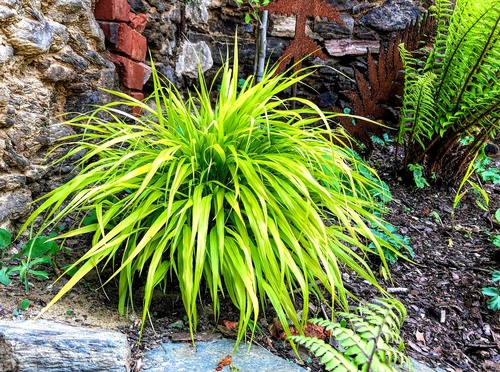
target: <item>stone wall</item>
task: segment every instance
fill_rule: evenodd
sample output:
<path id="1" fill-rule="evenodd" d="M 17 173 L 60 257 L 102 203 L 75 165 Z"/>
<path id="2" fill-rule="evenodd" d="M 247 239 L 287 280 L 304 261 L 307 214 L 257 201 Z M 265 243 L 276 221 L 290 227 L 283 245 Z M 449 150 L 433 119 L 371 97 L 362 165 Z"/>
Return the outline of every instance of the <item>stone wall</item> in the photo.
<path id="1" fill-rule="evenodd" d="M 253 73 L 254 46 L 256 23 L 245 24 L 245 15 L 250 9 L 234 0 L 197 0 L 183 1 L 130 0 L 132 11 L 146 13 L 149 21 L 144 32 L 155 63 L 167 77 L 181 87 L 189 86 L 197 73 L 197 53 L 207 77 L 212 76 L 221 64 L 228 51 L 231 55 L 236 30 L 238 32 L 239 56 L 243 72 L 247 76 Z M 308 17 L 307 24 L 305 32 L 320 46 L 327 56 L 325 61 L 311 58 L 308 63 L 317 63 L 325 65 L 309 83 L 314 90 L 299 92 L 315 99 L 319 93 L 334 93 L 354 87 L 352 81 L 335 71 L 331 66 L 352 78 L 354 76 L 353 67 L 364 69 L 367 50 L 377 54 L 381 40 L 387 40 L 393 32 L 403 29 L 408 23 L 421 15 L 427 4 L 414 2 L 410 0 L 373 0 L 369 1 L 345 0 L 322 0 L 340 12 L 342 24 L 324 19 Z M 273 62 L 277 60 L 295 36 L 296 17 L 289 14 L 270 14 L 268 37 L 267 55 Z M 288 0 L 290 4 L 300 0 Z M 283 0 L 274 0 L 274 2 L 286 2 Z M 306 5 L 310 1 L 302 0 Z"/>
<path id="2" fill-rule="evenodd" d="M 60 137 L 68 132 L 67 128 L 51 125 L 56 122 L 55 116 L 64 112 L 85 110 L 88 104 L 95 104 L 106 99 L 98 87 L 117 88 L 117 78 L 114 65 L 101 55 L 105 50 L 103 33 L 94 17 L 92 0 L 68 0 L 42 1 L 0 0 L 0 226 L 9 227 L 10 222 L 21 221 L 29 213 L 31 198 L 50 188 L 51 184 L 68 172 L 69 167 L 50 168 L 46 164 L 45 158 L 48 151 Z"/>
<path id="3" fill-rule="evenodd" d="M 59 121 L 56 116 L 65 112 L 85 112 L 91 104 L 102 103 L 110 98 L 98 88 L 120 89 L 140 99 L 150 86 L 144 84 L 149 76 L 146 52 L 146 44 L 157 68 L 180 88 L 188 87 L 196 80 L 198 60 L 209 77 L 213 75 L 232 46 L 237 29 L 241 66 L 245 75 L 252 74 L 253 66 L 255 24 L 246 24 L 244 18 L 249 9 L 232 0 L 127 0 L 82 0 L 0 0 L 0 226 L 14 230 L 30 211 L 29 202 L 63 181 L 71 170 L 71 166 L 49 167 L 50 160 L 57 157 L 57 152 L 46 160 L 46 155 L 60 137 L 70 132 L 68 127 L 53 125 Z M 320 45 L 327 56 L 325 61 L 317 59 L 311 62 L 325 64 L 310 82 L 312 89 L 299 91 L 326 107 L 337 101 L 339 91 L 351 87 L 353 83 L 329 67 L 335 68 L 349 76 L 353 76 L 353 67 L 363 68 L 366 51 L 377 52 L 380 39 L 386 39 L 391 32 L 402 28 L 423 11 L 409 0 L 388 0 L 382 3 L 351 0 L 325 0 L 341 13 L 342 25 L 323 19 L 308 17 L 306 33 Z M 268 54 L 275 61 L 295 36 L 295 16 L 272 14 L 268 34 Z"/>

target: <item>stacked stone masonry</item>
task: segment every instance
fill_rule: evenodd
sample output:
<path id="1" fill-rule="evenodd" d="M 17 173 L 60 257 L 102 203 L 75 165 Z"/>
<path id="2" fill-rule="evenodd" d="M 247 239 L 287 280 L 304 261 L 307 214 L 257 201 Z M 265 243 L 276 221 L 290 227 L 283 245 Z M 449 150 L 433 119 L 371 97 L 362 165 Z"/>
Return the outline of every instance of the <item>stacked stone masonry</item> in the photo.
<path id="1" fill-rule="evenodd" d="M 209 80 L 213 76 L 232 47 L 237 29 L 242 77 L 252 74 L 256 24 L 244 22 L 249 8 L 234 0 L 56 0 L 0 0 L 0 227 L 6 227 L 14 232 L 30 212 L 32 200 L 65 181 L 72 175 L 72 164 L 49 165 L 65 150 L 57 151 L 46 157 L 59 138 L 72 132 L 68 127 L 56 125 L 60 120 L 57 115 L 67 112 L 86 112 L 93 105 L 108 102 L 112 97 L 99 88 L 120 89 L 141 101 L 149 88 L 149 55 L 158 70 L 182 90 L 196 82 L 199 64 Z M 322 0 L 338 10 L 343 24 L 309 16 L 306 25 L 306 34 L 322 47 L 327 59 L 307 62 L 325 65 L 306 82 L 314 89 L 299 90 L 298 94 L 313 99 L 322 107 L 343 103 L 340 91 L 351 88 L 353 83 L 337 71 L 353 78 L 354 68 L 365 69 L 367 50 L 377 53 L 380 40 L 386 40 L 392 32 L 403 28 L 411 20 L 422 14 L 422 1 L 413 0 Z M 267 54 L 274 62 L 295 36 L 296 17 L 289 14 L 271 14 L 269 24 Z"/>
<path id="2" fill-rule="evenodd" d="M 114 65 L 102 56 L 105 51 L 104 35 L 93 14 L 94 3 L 90 0 L 26 1 L 16 0 L 0 0 L 0 226 L 15 232 L 17 227 L 30 213 L 32 200 L 65 181 L 73 168 L 66 164 L 50 166 L 50 162 L 61 155 L 61 151 L 56 151 L 47 159 L 47 154 L 56 144 L 58 139 L 72 132 L 66 127 L 58 125 L 57 115 L 66 112 L 83 112 L 88 110 L 89 105 L 106 102 L 111 97 L 98 88 L 117 89 L 118 81 Z"/>

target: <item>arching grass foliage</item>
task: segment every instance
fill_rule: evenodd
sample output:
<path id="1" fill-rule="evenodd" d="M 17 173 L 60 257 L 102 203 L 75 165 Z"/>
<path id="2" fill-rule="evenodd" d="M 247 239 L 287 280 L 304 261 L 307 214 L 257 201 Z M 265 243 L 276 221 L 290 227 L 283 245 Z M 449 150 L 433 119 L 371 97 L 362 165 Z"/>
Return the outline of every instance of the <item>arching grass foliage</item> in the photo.
<path id="1" fill-rule="evenodd" d="M 289 319 L 299 331 L 308 319 L 310 294 L 346 309 L 349 293 L 343 286 L 341 269 L 345 268 L 378 287 L 375 277 L 364 260 L 367 243 L 374 241 L 378 251 L 392 248 L 372 234 L 368 225 L 384 227 L 376 212 L 377 206 L 372 197 L 379 186 L 369 168 L 331 141 L 331 132 L 314 125 L 320 122 L 326 126 L 334 114 L 326 115 L 311 102 L 300 98 L 278 99 L 278 95 L 306 77 L 313 70 L 303 70 L 287 75 L 276 75 L 273 68 L 256 85 L 250 77 L 239 87 L 237 51 L 235 46 L 233 64 L 225 63 L 219 72 L 217 83 L 208 86 L 201 75 L 198 89 L 186 97 L 167 81 L 162 80 L 153 67 L 154 91 L 146 101 L 155 103 L 148 105 L 119 92 L 111 92 L 118 100 L 101 106 L 92 111 L 64 122 L 80 132 L 68 138 L 74 145 L 64 158 L 84 153 L 77 165 L 79 172 L 72 180 L 43 197 L 39 206 L 25 224 L 30 226 L 37 216 L 43 216 L 42 230 L 54 225 L 67 216 L 80 216 L 73 228 L 59 237 L 66 238 L 83 234 L 93 234 L 92 246 L 74 265 L 78 270 L 48 305 L 55 303 L 92 269 L 109 265 L 119 284 L 119 311 L 124 312 L 134 291 L 133 282 L 138 276 L 145 276 L 143 324 L 156 286 L 166 289 L 173 280 L 178 282 L 192 335 L 197 325 L 197 302 L 201 288 L 209 287 L 215 316 L 219 316 L 221 296 L 228 296 L 240 312 L 238 342 L 269 300 L 288 333 Z M 139 106 L 144 114 L 138 117 L 125 113 L 124 106 Z M 302 309 L 296 309 L 296 297 L 301 298 Z M 82 221 L 90 215 L 95 217 L 90 224 Z M 363 175 L 356 170 L 363 165 Z M 324 289 L 332 296 L 324 296 Z"/>

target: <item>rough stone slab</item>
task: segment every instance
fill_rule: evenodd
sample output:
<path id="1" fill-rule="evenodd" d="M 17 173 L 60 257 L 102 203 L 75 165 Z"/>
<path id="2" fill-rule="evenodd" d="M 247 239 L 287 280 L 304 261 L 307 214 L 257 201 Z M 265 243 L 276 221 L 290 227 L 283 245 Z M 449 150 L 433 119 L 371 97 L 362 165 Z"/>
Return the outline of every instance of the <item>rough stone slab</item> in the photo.
<path id="1" fill-rule="evenodd" d="M 280 37 L 285 37 L 292 38 L 295 36 L 296 26 L 296 16 L 289 16 L 278 14 L 273 13 L 270 14 L 271 26 L 269 33 L 271 36 Z"/>
<path id="2" fill-rule="evenodd" d="M 109 371 L 116 372 L 129 371 L 130 351 L 126 336 L 118 332 L 90 328 L 76 327 L 58 323 L 43 321 L 30 321 L 16 322 L 0 321 L 0 370 L 4 372 L 16 371 L 23 372 L 88 371 Z"/>
<path id="3" fill-rule="evenodd" d="M 325 40 L 325 47 L 327 50 L 329 55 L 335 57 L 339 57 L 349 55 L 366 55 L 368 52 L 373 53 L 378 53 L 380 48 L 380 41 L 362 40 L 341 39 L 339 40 Z"/>
<path id="4" fill-rule="evenodd" d="M 404 29 L 410 22 L 420 18 L 423 14 L 424 10 L 416 5 L 412 0 L 386 0 L 383 4 L 370 10 L 363 15 L 359 22 L 360 24 L 379 31 L 387 32 L 391 32 Z"/>
<path id="5" fill-rule="evenodd" d="M 180 76 L 185 75 L 194 78 L 198 78 L 198 69 L 199 65 L 204 73 L 213 66 L 213 61 L 211 51 L 206 42 L 202 41 L 195 43 L 185 41 L 181 46 L 176 66 L 176 74 Z"/>
<path id="6" fill-rule="evenodd" d="M 233 340 L 222 339 L 212 342 L 196 342 L 196 349 L 189 343 L 162 343 L 161 347 L 156 348 L 150 351 L 146 354 L 143 367 L 140 371 L 149 372 L 190 372 L 194 371 L 201 372 L 215 371 L 221 359 L 229 355 L 232 355 L 232 364 L 239 372 L 305 372 L 306 370 L 298 365 L 274 355 L 265 349 L 257 345 L 253 345 L 248 353 L 248 344 L 241 343 L 236 353 L 232 353 L 235 344 Z M 229 367 L 224 367 L 223 371 L 229 371 Z"/>
<path id="7" fill-rule="evenodd" d="M 26 18 L 23 18 L 19 23 L 9 25 L 4 30 L 6 36 L 9 42 L 14 48 L 16 54 L 26 56 L 34 56 L 42 54 L 48 51 L 54 39 L 54 31 L 50 24 L 46 21 L 39 21 Z"/>

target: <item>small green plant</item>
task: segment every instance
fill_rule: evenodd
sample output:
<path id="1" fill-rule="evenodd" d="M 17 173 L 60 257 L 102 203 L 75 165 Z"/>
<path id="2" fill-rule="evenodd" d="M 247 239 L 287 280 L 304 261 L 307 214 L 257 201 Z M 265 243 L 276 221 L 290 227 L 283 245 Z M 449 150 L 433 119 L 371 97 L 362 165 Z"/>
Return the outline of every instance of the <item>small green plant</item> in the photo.
<path id="1" fill-rule="evenodd" d="M 415 183 L 416 187 L 421 189 L 429 185 L 428 181 L 427 181 L 423 175 L 423 166 L 419 164 L 408 164 L 408 168 L 413 174 L 413 179 Z"/>
<path id="2" fill-rule="evenodd" d="M 491 239 L 492 245 L 493 243 L 496 247 L 500 248 L 500 235 L 493 235 Z M 497 209 L 494 215 L 495 220 L 499 223 L 500 223 L 500 209 Z"/>
<path id="3" fill-rule="evenodd" d="M 33 276 L 40 280 L 44 280 L 48 279 L 48 273 L 43 270 L 38 270 L 40 265 L 47 265 L 52 263 L 51 257 L 47 256 L 43 256 L 31 260 L 27 259 L 21 259 L 21 263 L 11 268 L 7 271 L 7 275 L 11 276 L 17 274 L 20 280 L 25 286 L 26 292 L 29 292 L 29 284 L 28 280 L 29 276 Z"/>
<path id="4" fill-rule="evenodd" d="M 30 300 L 26 298 L 22 300 L 19 302 L 17 309 L 14 309 L 13 311 L 13 315 L 16 316 L 22 315 L 29 307 L 31 304 Z"/>
<path id="5" fill-rule="evenodd" d="M 283 92 L 313 73 L 313 69 L 292 70 L 287 74 L 277 74 L 278 65 L 266 72 L 257 84 L 251 75 L 239 89 L 238 52 L 236 42 L 232 63 L 225 62 L 216 80 L 209 86 L 200 71 L 198 88 L 186 97 L 152 68 L 154 90 L 148 100 L 155 103 L 154 107 L 120 92 L 109 92 L 120 98 L 63 123 L 79 129 L 78 133 L 65 139 L 74 143 L 65 160 L 76 154 L 84 154 L 77 165 L 79 172 L 72 180 L 43 197 L 39 206 L 26 222 L 26 228 L 39 216 L 44 216 L 40 231 L 55 225 L 68 216 L 78 216 L 73 229 L 59 236 L 65 238 L 88 233 L 93 235 L 92 246 L 73 266 L 79 268 L 42 312 L 49 308 L 93 269 L 108 265 L 112 271 L 109 281 L 118 276 L 119 312 L 124 313 L 132 304 L 133 284 L 139 275 L 146 276 L 141 327 L 145 325 L 155 286 L 168 289 L 171 281 L 178 282 L 192 337 L 197 325 L 197 302 L 205 285 L 212 298 L 215 318 L 220 314 L 220 296 L 229 297 L 239 312 L 238 343 L 254 326 L 264 303 L 269 300 L 289 336 L 289 322 L 301 331 L 306 321 L 311 293 L 329 304 L 348 308 L 349 291 L 343 287 L 341 269 L 345 267 L 376 287 L 382 289 L 364 259 L 368 241 L 374 242 L 384 264 L 383 248 L 392 249 L 388 243 L 374 235 L 368 224 L 388 232 L 382 220 L 374 213 L 380 209 L 372 196 L 378 185 L 359 172 L 360 167 L 377 179 L 375 172 L 330 140 L 338 133 L 329 129 L 329 120 L 337 115 L 323 112 L 311 102 L 300 97 L 282 98 Z M 120 109 L 126 107 L 141 107 L 144 115 L 137 118 Z M 82 221 L 93 211 L 96 219 L 85 226 Z M 301 296 L 301 309 L 296 309 L 296 296 Z M 327 300 L 324 293 L 325 287 L 330 293 Z"/>
<path id="6" fill-rule="evenodd" d="M 437 211 L 432 211 L 432 213 L 431 213 L 433 217 L 436 224 L 441 224 L 439 225 L 443 226 L 443 223 L 441 217 Z"/>
<path id="7" fill-rule="evenodd" d="M 489 166 L 491 162 L 491 158 L 484 154 L 484 151 L 481 151 L 478 156 L 474 164 L 474 170 L 476 174 L 480 177 L 483 182 L 490 182 L 495 185 L 500 183 L 500 169 L 493 167 Z"/>
<path id="8" fill-rule="evenodd" d="M 269 4 L 271 0 L 237 0 L 237 2 L 241 4 L 245 3 L 249 5 L 251 9 L 250 13 L 245 14 L 245 21 L 246 23 L 250 23 L 253 19 L 255 19 L 259 20 L 259 12 L 261 7 Z"/>
<path id="9" fill-rule="evenodd" d="M 379 299 L 375 301 L 356 308 L 353 313 L 335 313 L 337 321 L 318 319 L 310 319 L 311 323 L 325 327 L 325 331 L 331 331 L 331 337 L 335 342 L 335 347 L 317 338 L 301 336 L 290 336 L 290 340 L 303 345 L 311 351 L 316 357 L 320 357 L 327 371 L 362 371 L 366 372 L 399 371 L 398 366 L 403 366 L 407 369 L 413 370 L 409 358 L 403 353 L 404 343 L 399 334 L 400 329 L 406 317 L 406 310 L 401 303 L 393 299 Z"/>
<path id="10" fill-rule="evenodd" d="M 376 136 L 374 135 L 369 138 L 373 141 L 372 142 L 382 146 L 385 146 L 393 142 L 393 140 L 389 137 L 388 133 L 384 132 L 381 137 Z"/>
<path id="11" fill-rule="evenodd" d="M 10 232 L 5 229 L 0 228 L 0 283 L 6 285 L 10 284 L 10 280 L 7 273 L 8 268 L 4 266 L 4 259 L 7 248 L 11 243 L 12 236 L 11 236 Z"/>
<path id="12" fill-rule="evenodd" d="M 398 233 L 399 227 L 393 225 L 389 223 L 385 223 L 385 230 L 381 230 L 376 228 L 371 229 L 374 235 L 387 242 L 388 244 L 397 249 L 397 253 L 394 249 L 390 249 L 383 248 L 382 251 L 386 260 L 389 264 L 393 264 L 397 261 L 398 257 L 405 256 L 410 258 L 414 258 L 414 253 L 413 249 L 410 244 L 411 242 L 409 236 Z M 376 247 L 374 243 L 370 243 L 368 247 L 373 250 L 373 253 L 377 253 Z M 401 248 L 403 248 L 405 252 L 401 253 Z"/>
<path id="13" fill-rule="evenodd" d="M 486 288 L 482 288 L 481 293 L 485 295 L 485 296 L 492 297 L 487 300 L 487 305 L 489 309 L 496 311 L 500 310 L 500 293 L 498 288 L 496 287 L 484 287 Z M 494 271 L 492 274 L 492 282 L 495 283 L 500 281 L 500 271 Z"/>
<path id="14" fill-rule="evenodd" d="M 20 280 L 24 285 L 27 293 L 29 290 L 29 277 L 32 276 L 40 280 L 44 280 L 48 279 L 48 273 L 44 270 L 40 270 L 40 266 L 44 266 L 49 265 L 54 266 L 54 257 L 59 252 L 60 248 L 56 242 L 50 240 L 51 238 L 47 236 L 41 236 L 30 239 L 27 243 L 23 245 L 20 252 L 10 258 L 8 262 L 10 264 L 15 261 L 20 259 L 20 263 L 14 266 L 9 266 L 5 265 L 4 258 L 5 251 L 11 242 L 11 235 L 6 229 L 0 229 L 0 248 L 1 252 L 0 283 L 4 285 L 9 285 L 11 281 L 10 277 L 18 275 Z"/>

